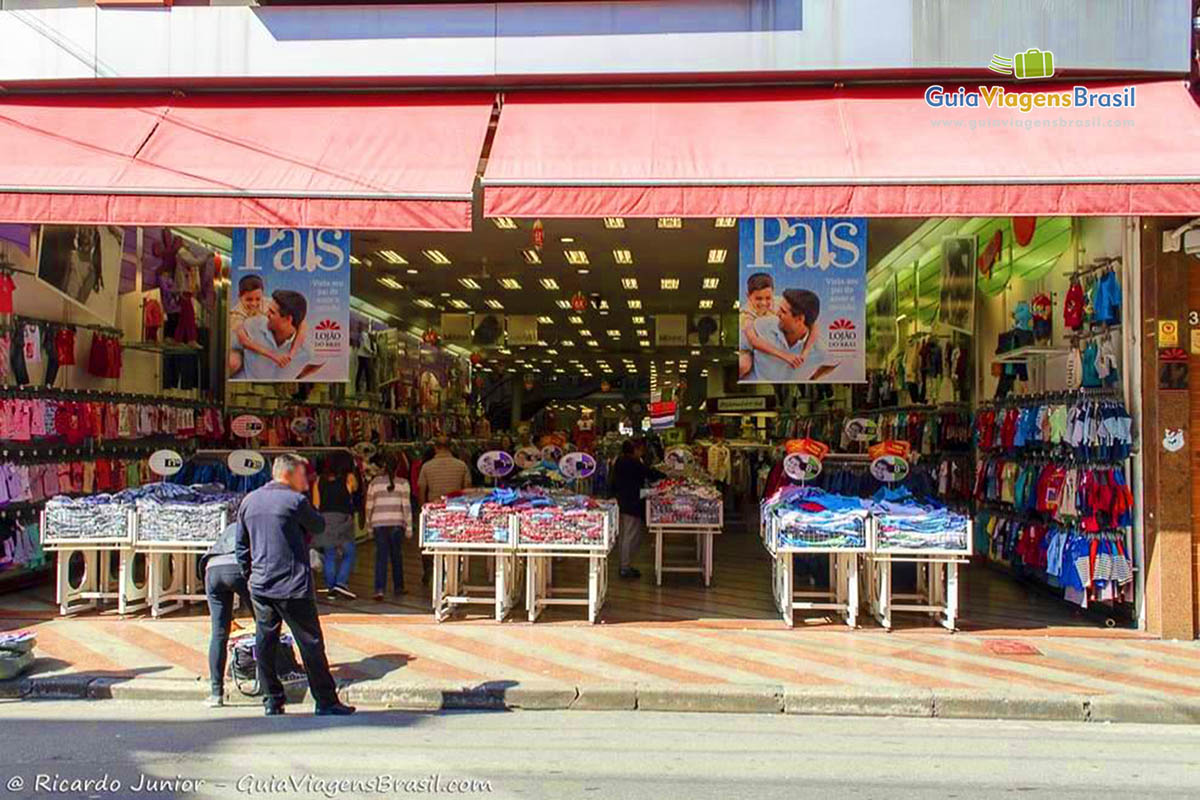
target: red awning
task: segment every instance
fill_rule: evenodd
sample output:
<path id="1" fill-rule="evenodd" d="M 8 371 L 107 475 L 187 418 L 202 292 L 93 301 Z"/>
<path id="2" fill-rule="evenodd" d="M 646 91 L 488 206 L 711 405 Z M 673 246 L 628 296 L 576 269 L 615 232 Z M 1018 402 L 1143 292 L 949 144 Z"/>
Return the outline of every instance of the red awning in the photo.
<path id="1" fill-rule="evenodd" d="M 1182 81 L 1136 83 L 1134 108 L 1036 108 L 1026 114 L 1011 108 L 932 108 L 926 103 L 924 86 L 835 89 L 681 90 L 524 93 L 507 94 L 484 178 L 484 215 L 530 217 L 871 215 L 876 216 L 1200 214 L 1200 108 Z M 1008 90 L 1072 92 L 1072 86 L 1018 86 Z M 1092 91 L 1120 92 L 1129 85 L 1087 84 Z"/>
<path id="2" fill-rule="evenodd" d="M 494 100 L 491 94 L 420 95 L 416 94 L 250 94 L 177 97 L 17 96 L 0 100 L 0 152 L 8 154 L 0 165 L 0 221 L 146 225 L 163 224 L 361 228 L 404 230 L 470 230 L 473 183 Z"/>

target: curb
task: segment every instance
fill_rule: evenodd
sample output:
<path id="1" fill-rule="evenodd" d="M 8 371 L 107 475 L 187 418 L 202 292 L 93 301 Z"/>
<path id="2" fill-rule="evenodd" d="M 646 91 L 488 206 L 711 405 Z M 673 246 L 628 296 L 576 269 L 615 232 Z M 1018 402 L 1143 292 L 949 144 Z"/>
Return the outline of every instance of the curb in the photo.
<path id="1" fill-rule="evenodd" d="M 1146 695 L 1056 696 L 1031 697 L 990 694 L 960 690 L 880 689 L 862 691 L 773 685 L 665 686 L 614 683 L 574 686 L 550 683 L 488 682 L 476 685 L 422 684 L 363 681 L 340 686 L 344 701 L 363 707 L 428 713 L 446 710 L 533 711 L 541 710 L 690 712 L 961 719 L 988 719 L 1114 723 L 1200 724 L 1200 700 L 1164 699 Z M 0 700 L 60 699 L 199 702 L 208 695 L 205 681 L 147 677 L 130 679 L 76 675 L 0 680 Z M 260 700 L 229 692 L 228 705 L 257 705 Z M 289 691 L 290 702 L 304 702 L 303 694 Z"/>

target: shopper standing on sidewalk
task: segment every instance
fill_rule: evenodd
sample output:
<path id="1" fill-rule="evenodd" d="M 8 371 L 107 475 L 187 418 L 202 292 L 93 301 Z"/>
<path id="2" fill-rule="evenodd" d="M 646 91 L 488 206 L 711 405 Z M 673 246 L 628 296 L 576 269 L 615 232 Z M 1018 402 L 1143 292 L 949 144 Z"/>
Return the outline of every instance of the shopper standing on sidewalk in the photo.
<path id="1" fill-rule="evenodd" d="M 224 676 L 227 660 L 227 648 L 234 612 L 234 598 L 239 597 L 245 610 L 253 609 L 247 582 L 235 554 L 237 522 L 228 525 L 217 540 L 200 559 L 199 570 L 204 577 L 205 593 L 210 612 L 211 631 L 208 655 L 210 674 L 211 693 L 206 703 L 209 707 L 223 707 L 224 689 Z"/>
<path id="2" fill-rule="evenodd" d="M 327 590 L 331 597 L 340 596 L 347 599 L 356 599 L 355 595 L 349 590 L 348 585 L 355 561 L 356 545 L 354 518 L 359 507 L 359 484 L 350 459 L 331 458 L 327 462 L 314 492 L 313 503 L 323 516 L 325 523 L 323 572 Z"/>
<path id="3" fill-rule="evenodd" d="M 456 457 L 451 453 L 447 437 L 440 435 L 435 439 L 433 456 L 423 460 L 418 479 L 418 499 L 421 506 L 428 502 L 439 500 L 450 494 L 471 487 L 470 471 L 466 463 Z M 432 565 L 432 557 L 423 557 L 423 567 L 422 584 L 428 584 Z"/>
<path id="4" fill-rule="evenodd" d="M 621 454 L 615 462 L 612 473 L 612 485 L 619 505 L 619 538 L 620 578 L 637 579 L 642 574 L 632 564 L 645 534 L 645 501 L 640 494 L 648 482 L 663 477 L 663 474 L 646 466 L 643 461 L 645 446 L 641 441 L 627 440 L 622 445 Z"/>
<path id="5" fill-rule="evenodd" d="M 263 689 L 266 714 L 272 716 L 283 713 L 286 697 L 277 670 L 276 652 L 279 645 L 282 623 L 286 621 L 299 648 L 318 715 L 345 715 L 354 713 L 355 708 L 340 703 L 328 663 L 315 598 L 315 588 L 308 556 L 308 538 L 323 532 L 326 523 L 305 495 L 309 487 L 306 460 L 297 454 L 284 454 L 274 459 L 271 482 L 245 496 L 238 512 L 235 554 L 243 575 L 247 578 L 257 626 L 256 643 L 258 682 Z"/>
<path id="6" fill-rule="evenodd" d="M 386 466 L 386 472 L 374 478 L 368 486 L 365 501 L 367 527 L 373 535 L 375 542 L 375 567 L 374 600 L 382 600 L 386 588 L 389 562 L 392 570 L 394 596 L 405 594 L 402 548 L 404 538 L 411 538 L 413 534 L 412 510 L 410 497 L 411 487 L 399 460 L 394 459 Z"/>

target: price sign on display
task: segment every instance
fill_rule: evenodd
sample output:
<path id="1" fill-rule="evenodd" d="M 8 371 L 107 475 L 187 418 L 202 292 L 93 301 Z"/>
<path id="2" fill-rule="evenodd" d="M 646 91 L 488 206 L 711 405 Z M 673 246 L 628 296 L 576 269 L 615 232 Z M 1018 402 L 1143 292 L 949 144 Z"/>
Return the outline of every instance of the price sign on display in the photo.
<path id="1" fill-rule="evenodd" d="M 541 460 L 541 452 L 538 448 L 531 446 L 526 446 L 519 449 L 514 456 L 514 460 L 517 466 L 521 469 L 528 469 L 538 464 Z"/>
<path id="2" fill-rule="evenodd" d="M 563 456 L 563 449 L 560 445 L 554 444 L 548 444 L 541 449 L 540 454 L 542 461 L 548 464 L 557 464 Z"/>
<path id="3" fill-rule="evenodd" d="M 801 482 L 808 482 L 819 476 L 822 470 L 822 460 L 811 453 L 803 452 L 793 452 L 784 457 L 783 467 L 785 474 L 793 480 Z"/>
<path id="4" fill-rule="evenodd" d="M 815 457 L 819 460 L 823 460 L 830 450 L 829 446 L 819 441 L 808 438 L 788 440 L 785 444 L 785 452 L 789 454 L 798 453 L 806 453 Z"/>
<path id="5" fill-rule="evenodd" d="M 168 477 L 177 473 L 183 468 L 183 458 L 177 451 L 166 449 L 153 452 L 149 458 L 149 468 L 155 474 L 164 477 Z"/>
<path id="6" fill-rule="evenodd" d="M 584 479 L 594 474 L 597 465 L 594 457 L 585 452 L 579 451 L 565 454 L 559 462 L 559 469 L 561 474 L 568 479 Z"/>
<path id="7" fill-rule="evenodd" d="M 265 468 L 266 461 L 263 455 L 256 451 L 243 449 L 231 452 L 227 459 L 227 464 L 232 473 L 238 476 L 249 477 L 257 474 Z"/>
<path id="8" fill-rule="evenodd" d="M 234 435 L 243 438 L 253 438 L 258 436 L 265 430 L 265 424 L 263 420 L 257 416 L 248 414 L 243 414 L 234 418 L 231 423 L 231 429 Z"/>
<path id="9" fill-rule="evenodd" d="M 664 462 L 667 468 L 673 471 L 681 471 L 691 464 L 693 460 L 692 454 L 689 448 L 682 446 L 677 446 L 668 449 L 665 453 L 664 458 Z"/>
<path id="10" fill-rule="evenodd" d="M 845 424 L 845 433 L 848 440 L 856 442 L 869 442 L 875 440 L 878 436 L 878 425 L 877 421 L 867 418 L 854 418 L 848 420 Z"/>
<path id="11" fill-rule="evenodd" d="M 306 436 L 311 435 L 316 432 L 317 426 L 317 421 L 315 418 L 306 416 L 299 416 L 292 419 L 289 427 L 293 433 L 299 436 Z"/>
<path id="12" fill-rule="evenodd" d="M 910 469 L 909 461 L 901 456 L 891 455 L 884 455 L 871 462 L 871 474 L 877 480 L 887 483 L 894 483 L 903 481 L 908 476 Z"/>
<path id="13" fill-rule="evenodd" d="M 497 478 L 505 476 L 512 472 L 516 465 L 514 457 L 505 451 L 497 450 L 482 453 L 477 460 L 477 466 L 481 473 L 489 477 Z"/>

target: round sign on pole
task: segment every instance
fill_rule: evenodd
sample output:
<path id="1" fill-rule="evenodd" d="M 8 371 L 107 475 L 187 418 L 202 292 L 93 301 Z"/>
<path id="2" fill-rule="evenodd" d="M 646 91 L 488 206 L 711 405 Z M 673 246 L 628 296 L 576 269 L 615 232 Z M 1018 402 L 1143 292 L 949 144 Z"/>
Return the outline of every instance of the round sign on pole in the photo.
<path id="1" fill-rule="evenodd" d="M 540 454 L 543 462 L 557 464 L 563 456 L 563 448 L 556 444 L 548 444 L 541 449 Z"/>
<path id="2" fill-rule="evenodd" d="M 822 473 L 822 461 L 813 454 L 805 452 L 795 452 L 786 456 L 783 463 L 784 472 L 793 480 L 803 482 L 812 481 Z"/>
<path id="3" fill-rule="evenodd" d="M 517 451 L 514 455 L 514 460 L 517 466 L 521 469 L 527 469 L 537 465 L 541 460 L 541 452 L 538 448 L 531 446 L 524 446 Z"/>
<path id="4" fill-rule="evenodd" d="M 677 446 L 668 449 L 664 455 L 664 463 L 668 469 L 675 471 L 682 471 L 693 462 L 693 457 L 689 448 L 681 446 Z"/>
<path id="5" fill-rule="evenodd" d="M 177 474 L 183 467 L 183 457 L 177 452 L 166 448 L 152 453 L 148 460 L 150 470 L 155 474 L 163 477 L 167 477 Z"/>
<path id="6" fill-rule="evenodd" d="M 877 480 L 887 483 L 896 483 L 904 480 L 910 472 L 910 466 L 908 460 L 901 456 L 887 454 L 879 457 L 872 461 L 870 469 L 873 477 Z"/>
<path id="7" fill-rule="evenodd" d="M 231 452 L 227 458 L 227 464 L 231 472 L 236 475 L 246 477 L 256 475 L 266 467 L 266 459 L 262 454 L 256 451 L 243 449 Z"/>
<path id="8" fill-rule="evenodd" d="M 869 442 L 875 440 L 878 436 L 878 424 L 876 420 L 865 418 L 854 418 L 846 421 L 845 426 L 845 432 L 847 437 L 850 441 L 861 442 Z"/>
<path id="9" fill-rule="evenodd" d="M 586 479 L 595 473 L 597 464 L 595 458 L 586 452 L 577 451 L 565 454 L 559 462 L 559 469 L 561 474 L 568 479 Z"/>
<path id="10" fill-rule="evenodd" d="M 253 438 L 259 436 L 265 429 L 265 423 L 260 417 L 249 414 L 244 414 L 238 416 L 233 419 L 230 426 L 234 435 L 243 438 Z"/>
<path id="11" fill-rule="evenodd" d="M 496 478 L 505 476 L 512 472 L 516 465 L 514 459 L 509 453 L 499 450 L 493 450 L 481 454 L 477 460 L 477 467 L 483 475 Z"/>

